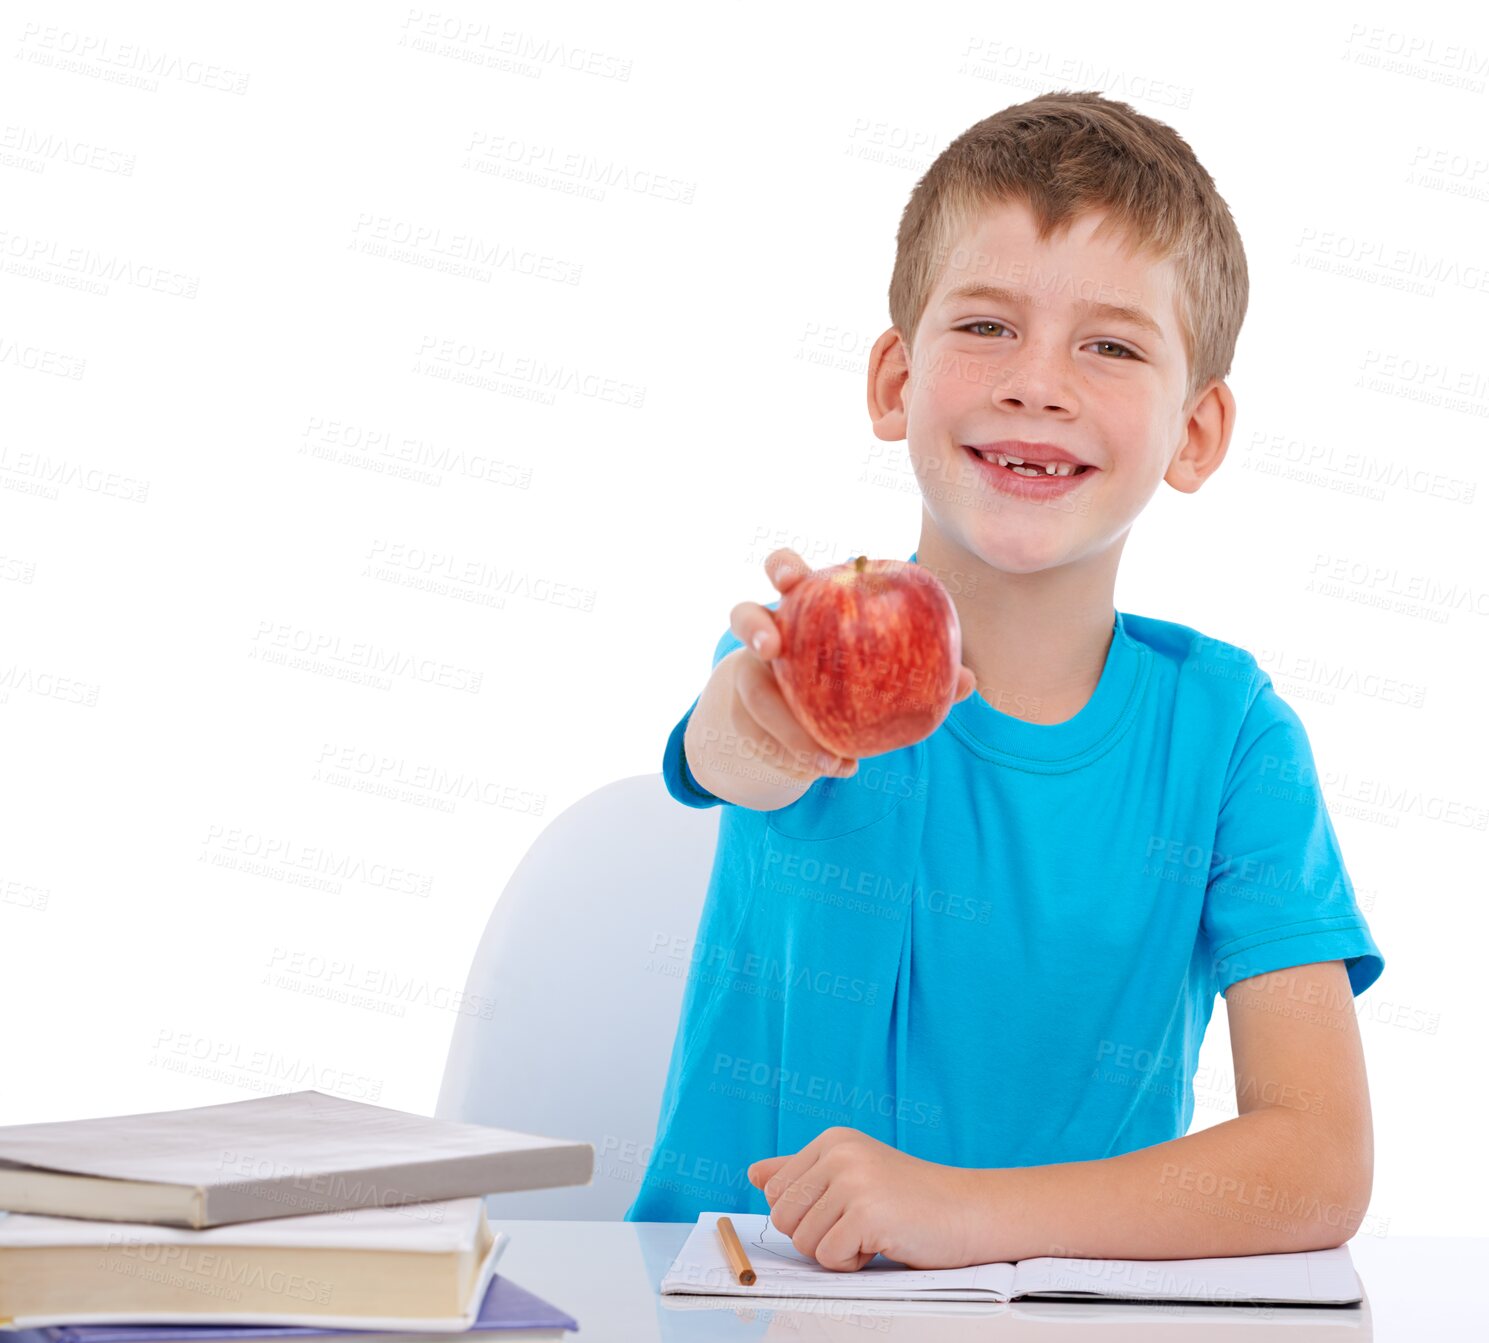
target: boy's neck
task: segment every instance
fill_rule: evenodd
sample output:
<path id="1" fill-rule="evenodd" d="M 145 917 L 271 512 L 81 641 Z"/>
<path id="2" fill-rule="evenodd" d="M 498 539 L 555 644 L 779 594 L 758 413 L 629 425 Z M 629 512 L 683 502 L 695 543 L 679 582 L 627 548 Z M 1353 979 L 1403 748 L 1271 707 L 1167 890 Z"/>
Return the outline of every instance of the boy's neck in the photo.
<path id="1" fill-rule="evenodd" d="M 1105 552 L 1031 574 L 1001 571 L 946 537 L 926 518 L 915 559 L 944 582 L 956 606 L 962 631 L 963 661 L 977 675 L 977 691 L 992 707 L 1012 717 L 1041 724 L 1058 724 L 1076 716 L 1090 699 L 1100 679 L 1113 636 L 1115 575 L 1126 532 Z"/>

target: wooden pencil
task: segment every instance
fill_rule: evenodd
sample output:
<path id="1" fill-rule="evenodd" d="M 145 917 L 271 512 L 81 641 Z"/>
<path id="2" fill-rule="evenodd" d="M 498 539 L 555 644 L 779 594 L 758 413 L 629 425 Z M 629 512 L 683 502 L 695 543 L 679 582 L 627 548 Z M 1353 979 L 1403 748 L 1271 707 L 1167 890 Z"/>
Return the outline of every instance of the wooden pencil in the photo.
<path id="1" fill-rule="evenodd" d="M 730 1218 L 726 1216 L 722 1216 L 717 1219 L 716 1226 L 722 1241 L 725 1255 L 732 1273 L 740 1285 L 753 1285 L 756 1280 L 756 1275 L 745 1252 Z"/>

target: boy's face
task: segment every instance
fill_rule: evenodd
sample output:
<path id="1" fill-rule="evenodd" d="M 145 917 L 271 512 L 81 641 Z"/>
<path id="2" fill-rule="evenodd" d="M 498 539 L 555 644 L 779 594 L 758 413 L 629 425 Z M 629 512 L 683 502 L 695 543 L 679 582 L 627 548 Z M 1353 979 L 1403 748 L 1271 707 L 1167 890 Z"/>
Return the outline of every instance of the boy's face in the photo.
<path id="1" fill-rule="evenodd" d="M 870 398 L 880 437 L 907 440 L 927 511 L 947 539 L 996 568 L 1020 573 L 1044 569 L 1115 549 L 1164 478 L 1182 491 L 1196 489 L 1206 474 L 1180 455 L 1187 438 L 1183 396 L 1188 368 L 1176 311 L 1177 277 L 1171 263 L 1125 252 L 1121 239 L 1093 239 L 1100 216 L 1093 212 L 1077 218 L 1066 233 L 1040 244 L 1027 206 L 1009 203 L 987 209 L 951 250 L 913 338 L 913 358 L 897 398 Z M 1002 491 L 988 474 L 1009 469 L 976 461 L 968 447 L 1011 440 L 1057 445 L 1090 467 L 1071 488 L 1057 495 L 1027 499 Z M 881 393 L 904 367 L 905 354 L 892 330 L 880 338 L 886 354 Z M 1133 316 L 1083 307 L 1083 301 L 1137 309 L 1154 323 L 1151 329 Z M 982 285 L 1007 293 L 956 295 L 961 288 Z"/>

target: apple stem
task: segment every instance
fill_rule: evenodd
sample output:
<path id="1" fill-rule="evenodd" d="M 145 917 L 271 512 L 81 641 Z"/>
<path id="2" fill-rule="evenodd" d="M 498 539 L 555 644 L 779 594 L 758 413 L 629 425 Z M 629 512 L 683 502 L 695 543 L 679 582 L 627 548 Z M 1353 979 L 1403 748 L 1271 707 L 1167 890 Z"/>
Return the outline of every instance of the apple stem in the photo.
<path id="1" fill-rule="evenodd" d="M 861 573 L 865 569 L 867 561 L 865 555 L 859 555 L 855 561 L 855 571 Z"/>

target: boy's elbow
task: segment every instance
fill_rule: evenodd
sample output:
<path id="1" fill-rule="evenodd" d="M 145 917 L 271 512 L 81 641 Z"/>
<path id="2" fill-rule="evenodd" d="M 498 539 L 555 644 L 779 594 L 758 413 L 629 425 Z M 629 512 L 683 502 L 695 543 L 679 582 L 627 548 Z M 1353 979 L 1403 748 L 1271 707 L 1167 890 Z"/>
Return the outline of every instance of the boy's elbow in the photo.
<path id="1" fill-rule="evenodd" d="M 1367 1096 L 1360 1099 L 1358 1122 L 1353 1131 L 1354 1140 L 1347 1149 L 1351 1154 L 1346 1166 L 1346 1184 L 1350 1198 L 1345 1206 L 1351 1211 L 1344 1239 L 1356 1233 L 1365 1218 L 1373 1192 L 1373 1125 Z"/>
<path id="2" fill-rule="evenodd" d="M 1289 1248 L 1296 1250 L 1321 1250 L 1338 1248 L 1362 1232 L 1371 1197 L 1371 1178 L 1368 1170 L 1319 1191 L 1320 1206 L 1299 1230 L 1303 1231 L 1306 1243 L 1292 1243 Z"/>
<path id="3" fill-rule="evenodd" d="M 1324 1126 L 1322 1130 L 1324 1146 L 1314 1169 L 1333 1173 L 1324 1191 L 1324 1215 L 1321 1220 L 1324 1242 L 1315 1248 L 1333 1248 L 1345 1243 L 1360 1231 L 1368 1210 L 1373 1190 L 1373 1141 L 1370 1125 L 1366 1123 L 1343 1131 L 1333 1126 Z"/>
<path id="4" fill-rule="evenodd" d="M 1356 1163 L 1353 1179 L 1349 1187 L 1349 1198 L 1346 1204 L 1350 1215 L 1345 1219 L 1338 1242 L 1342 1244 L 1360 1231 L 1367 1214 L 1373 1191 L 1373 1158 L 1368 1149 L 1363 1159 Z"/>

